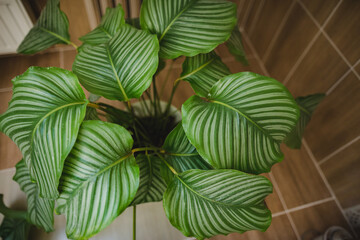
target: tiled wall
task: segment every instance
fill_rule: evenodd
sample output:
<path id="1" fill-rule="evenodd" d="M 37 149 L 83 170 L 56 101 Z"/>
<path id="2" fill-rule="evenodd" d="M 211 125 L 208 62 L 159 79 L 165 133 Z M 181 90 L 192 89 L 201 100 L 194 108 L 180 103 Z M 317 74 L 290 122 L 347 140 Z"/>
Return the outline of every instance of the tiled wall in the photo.
<path id="1" fill-rule="evenodd" d="M 305 135 L 304 147 L 300 150 L 290 150 L 283 146 L 285 157 L 283 162 L 274 166 L 271 173 L 265 175 L 274 183 L 274 193 L 266 199 L 267 203 L 273 214 L 273 223 L 266 233 L 252 231 L 242 235 L 232 234 L 226 237 L 220 236 L 212 239 L 239 240 L 256 239 L 310 239 L 333 225 L 339 225 L 351 230 L 344 216 L 344 209 L 360 203 L 360 136 L 360 97 L 359 93 L 360 87 L 360 60 L 360 2 L 355 0 L 334 1 L 304 0 L 234 0 L 238 5 L 239 24 L 244 36 L 244 42 L 250 66 L 244 67 L 234 59 L 223 45 L 216 50 L 233 73 L 243 71 L 250 71 L 274 77 L 285 84 L 296 97 L 317 92 L 324 92 L 328 94 L 315 113 Z M 43 66 L 57 66 L 70 70 L 76 52 L 69 47 L 53 49 L 47 52 L 28 57 L 20 56 L 5 57 L 0 58 L 0 113 L 4 112 L 11 97 L 11 79 L 25 71 L 30 65 Z M 66 4 L 72 0 L 61 0 L 63 8 L 70 20 L 70 32 L 73 41 L 88 31 L 87 18 L 80 12 Z M 12 168 L 21 157 L 19 150 L 4 134 L 0 133 L 0 169 Z M 178 107 L 193 94 L 189 84 L 182 82 L 174 98 L 174 105 Z M 174 64 L 162 98 L 167 99 L 174 80 L 179 76 L 183 59 L 179 59 Z M 169 66 L 157 77 L 160 82 L 164 82 Z"/>
<path id="2" fill-rule="evenodd" d="M 284 162 L 273 168 L 272 175 L 276 181 L 285 205 L 285 210 L 292 212 L 291 207 L 296 209 L 299 205 L 305 206 L 320 200 L 320 204 L 315 204 L 317 209 L 324 214 L 336 208 L 344 216 L 344 210 L 360 203 L 360 64 L 360 2 L 355 0 L 331 0 L 327 1 L 317 0 L 239 0 L 239 12 L 242 16 L 239 24 L 245 39 L 249 44 L 253 54 L 266 75 L 273 77 L 286 85 L 295 97 L 320 92 L 326 93 L 327 96 L 317 109 L 305 133 L 304 146 L 300 151 L 285 150 L 286 157 Z M 287 214 L 295 232 L 300 235 L 308 228 L 299 222 L 313 218 L 316 213 L 303 210 Z M 312 220 L 306 225 L 317 230 L 323 229 Z M 329 225 L 329 220 L 321 216 L 324 225 Z M 325 198 L 330 200 L 325 203 L 321 203 Z M 335 208 L 326 208 L 330 204 Z M 312 179 L 307 184 L 307 179 Z"/>

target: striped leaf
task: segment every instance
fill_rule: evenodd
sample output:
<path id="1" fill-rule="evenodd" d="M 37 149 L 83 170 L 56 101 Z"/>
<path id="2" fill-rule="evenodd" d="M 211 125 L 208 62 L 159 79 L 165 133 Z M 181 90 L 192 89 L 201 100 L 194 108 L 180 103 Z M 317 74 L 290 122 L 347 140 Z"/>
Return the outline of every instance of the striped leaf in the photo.
<path id="1" fill-rule="evenodd" d="M 51 200 L 39 197 L 39 190 L 37 184 L 32 182 L 30 178 L 30 173 L 26 165 L 24 160 L 21 160 L 16 166 L 16 173 L 13 179 L 19 184 L 22 191 L 24 191 L 27 197 L 28 213 L 28 221 L 34 225 L 45 230 L 47 233 L 54 230 L 53 226 L 54 222 L 54 200 Z"/>
<path id="2" fill-rule="evenodd" d="M 66 231 L 68 238 L 75 239 L 87 239 L 99 232 L 107 226 L 131 203 L 134 198 L 139 185 L 139 169 L 133 156 L 131 150 L 133 145 L 133 141 L 129 132 L 119 125 L 94 120 L 92 121 L 85 121 L 81 126 L 77 140 L 71 152 L 65 162 L 64 169 L 59 188 L 61 193 L 57 203 L 56 213 L 65 214 L 67 219 L 66 227 Z"/>
<path id="3" fill-rule="evenodd" d="M 93 45 L 97 45 L 108 42 L 120 29 L 125 23 L 125 19 L 124 18 L 125 14 L 123 9 L 121 5 L 119 4 L 114 8 L 107 8 L 105 14 L 102 18 L 101 22 L 98 27 L 97 27 L 93 30 L 87 34 L 81 37 L 80 36 L 80 40 L 84 42 L 86 44 Z"/>
<path id="4" fill-rule="evenodd" d="M 166 152 L 165 156 L 165 160 L 174 168 L 176 172 L 180 173 L 192 169 L 200 169 L 207 170 L 212 168 L 207 162 L 203 160 L 197 152 L 195 148 L 189 141 L 186 136 L 182 126 L 181 121 L 170 133 L 165 140 L 164 144 L 162 147 Z M 162 175 L 168 184 L 173 178 L 173 174 L 165 165 L 162 169 Z"/>
<path id="5" fill-rule="evenodd" d="M 97 112 L 95 108 L 89 107 L 87 107 L 86 110 L 86 114 L 84 120 L 100 120 L 100 119 Z"/>
<path id="6" fill-rule="evenodd" d="M 309 122 L 314 111 L 318 105 L 323 99 L 325 96 L 325 94 L 312 94 L 314 95 L 310 95 L 303 97 L 299 97 L 295 99 L 300 109 L 300 117 L 296 125 L 292 130 L 287 136 L 284 141 L 285 144 L 289 147 L 295 149 L 300 149 L 301 147 L 302 141 L 302 137 L 305 130 L 306 126 Z"/>
<path id="7" fill-rule="evenodd" d="M 246 57 L 245 52 L 243 47 L 241 34 L 238 28 L 236 27 L 235 27 L 229 39 L 226 43 L 227 46 L 230 53 L 234 56 L 236 60 L 242 63 L 244 64 L 242 65 L 248 65 L 248 61 Z"/>
<path id="8" fill-rule="evenodd" d="M 12 98 L 9 104 L 9 108 L 4 114 L 0 116 L 0 130 L 12 139 L 21 150 L 24 159 L 30 171 L 31 179 L 37 181 L 39 189 L 39 196 L 54 199 L 59 195 L 57 189 L 63 166 L 66 157 L 69 153 L 75 142 L 80 125 L 85 115 L 86 107 L 88 102 L 76 76 L 72 72 L 58 68 L 52 67 L 48 68 L 34 67 L 30 67 L 25 73 L 12 80 L 14 85 Z"/>
<path id="9" fill-rule="evenodd" d="M 55 44 L 69 44 L 70 37 L 68 31 L 68 27 L 69 25 L 68 20 L 64 12 L 61 11 L 59 5 L 61 0 L 48 0 L 46 5 L 41 14 L 37 22 L 34 26 L 25 37 L 20 45 L 17 50 L 18 53 L 28 54 L 32 54 L 41 51 L 50 47 Z"/>
<path id="10" fill-rule="evenodd" d="M 152 202 L 161 201 L 164 193 L 166 189 L 166 184 L 162 178 L 160 172 L 161 161 L 157 156 L 141 154 L 136 157 L 136 161 L 140 169 L 140 181 L 139 188 L 137 192 L 136 196 L 132 204 L 135 205 L 147 202 Z"/>
<path id="11" fill-rule="evenodd" d="M 272 165 L 282 160 L 283 155 L 280 149 L 280 144 L 295 125 L 299 116 L 299 110 L 291 95 L 285 87 L 276 80 L 250 72 L 244 72 L 227 76 L 219 80 L 210 91 L 208 99 L 203 99 L 197 96 L 193 96 L 186 101 L 182 107 L 183 126 L 186 134 L 190 141 L 194 145 L 201 156 L 215 168 L 235 169 L 250 173 L 261 173 L 270 171 Z"/>
<path id="12" fill-rule="evenodd" d="M 152 33 L 157 34 L 161 47 L 159 54 L 161 58 L 173 59 L 182 55 L 189 56 L 194 56 L 200 53 L 207 53 L 213 50 L 216 46 L 225 41 L 229 38 L 236 23 L 236 4 L 223 0 L 174 0 L 170 1 L 166 0 L 144 0 L 141 7 L 140 16 L 140 22 L 142 29 L 148 30 Z"/>
<path id="13" fill-rule="evenodd" d="M 220 57 L 217 56 L 215 52 L 211 52 L 206 54 L 200 54 L 193 57 L 187 57 L 184 62 L 182 66 L 183 70 L 179 79 L 180 80 L 188 81 L 190 83 L 196 94 L 202 97 L 206 97 L 210 90 L 213 85 L 221 78 L 231 73 L 227 66 L 221 61 Z"/>
<path id="14" fill-rule="evenodd" d="M 176 176 L 167 189 L 164 195 L 163 202 L 165 212 L 172 225 L 180 230 L 186 236 L 191 236 L 200 239 L 209 238 L 216 235 L 236 232 L 241 233 L 250 230 L 256 230 L 265 231 L 269 226 L 271 222 L 271 212 L 268 210 L 263 202 L 265 197 L 272 192 L 272 184 L 264 176 L 249 175 L 239 171 L 233 170 L 189 170 Z"/>
<path id="15" fill-rule="evenodd" d="M 155 36 L 141 30 L 138 30 L 128 25 L 123 25 L 120 30 L 108 43 L 97 46 L 89 47 L 84 48 L 76 57 L 73 66 L 73 70 L 77 75 L 81 83 L 88 91 L 106 98 L 114 100 L 127 101 L 131 98 L 139 98 L 144 91 L 150 86 L 153 76 L 156 71 L 158 63 L 158 41 Z"/>
<path id="16" fill-rule="evenodd" d="M 0 228 L 0 237 L 4 240 L 24 240 L 28 239 L 28 237 L 31 225 L 24 219 L 11 218 L 5 217 L 2 222 Z"/>

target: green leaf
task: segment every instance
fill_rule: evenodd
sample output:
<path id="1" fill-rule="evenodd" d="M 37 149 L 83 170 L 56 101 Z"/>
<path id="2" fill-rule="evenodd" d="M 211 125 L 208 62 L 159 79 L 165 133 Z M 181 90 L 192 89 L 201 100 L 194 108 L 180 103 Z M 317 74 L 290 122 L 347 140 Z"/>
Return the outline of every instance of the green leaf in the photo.
<path id="1" fill-rule="evenodd" d="M 215 168 L 235 169 L 256 174 L 270 171 L 272 165 L 282 160 L 283 155 L 280 149 L 280 144 L 296 124 L 299 116 L 299 110 L 289 91 L 279 82 L 271 78 L 248 72 L 244 72 L 227 76 L 219 80 L 210 91 L 208 99 L 203 99 L 197 96 L 193 96 L 186 101 L 182 107 L 183 126 L 186 134 L 190 141 L 194 145 L 201 156 Z"/>
<path id="2" fill-rule="evenodd" d="M 32 182 L 30 178 L 30 173 L 26 165 L 24 160 L 21 160 L 16 166 L 16 173 L 13 179 L 19 184 L 22 191 L 24 191 L 27 197 L 28 208 L 27 213 L 28 211 L 28 221 L 38 227 L 44 229 L 47 233 L 54 230 L 53 226 L 54 222 L 54 200 L 50 200 L 43 198 L 39 197 L 39 190 L 37 184 Z"/>
<path id="3" fill-rule="evenodd" d="M 99 106 L 102 107 L 103 111 L 107 113 L 106 114 L 105 116 L 108 122 L 117 124 L 122 126 L 126 128 L 127 129 L 131 126 L 133 125 L 133 121 L 134 121 L 132 114 L 126 111 L 119 109 L 107 104 L 101 103 L 99 103 Z"/>
<path id="4" fill-rule="evenodd" d="M 100 119 L 97 112 L 95 108 L 89 107 L 87 107 L 86 110 L 86 114 L 84 120 L 100 120 Z"/>
<path id="5" fill-rule="evenodd" d="M 71 152 L 65 162 L 64 169 L 59 188 L 61 193 L 57 203 L 56 212 L 65 214 L 67 219 L 66 230 L 68 238 L 75 239 L 87 239 L 99 232 L 111 223 L 133 200 L 137 191 L 139 184 L 139 169 L 133 156 L 132 151 L 133 141 L 128 131 L 119 125 L 94 120 L 92 121 L 85 121 L 82 125 L 79 132 L 78 138 Z"/>
<path id="6" fill-rule="evenodd" d="M 192 169 L 200 169 L 207 170 L 212 168 L 207 162 L 203 160 L 196 150 L 194 146 L 190 143 L 186 136 L 182 126 L 181 121 L 169 134 L 165 140 L 164 144 L 162 147 L 166 152 L 165 159 L 174 169 L 178 173 L 184 172 L 184 171 Z M 163 166 L 162 171 L 162 175 L 168 184 L 173 178 L 173 173 L 165 166 Z"/>
<path id="7" fill-rule="evenodd" d="M 108 42 L 120 29 L 125 23 L 125 19 L 124 18 L 125 14 L 123 9 L 121 5 L 119 4 L 114 8 L 107 8 L 105 14 L 102 18 L 101 22 L 98 27 L 97 27 L 93 30 L 87 34 L 81 37 L 80 36 L 80 40 L 84 42 L 86 44 L 93 45 L 97 45 Z"/>
<path id="8" fill-rule="evenodd" d="M 136 196 L 132 204 L 135 205 L 147 202 L 152 202 L 161 201 L 164 193 L 166 189 L 166 184 L 162 178 L 160 173 L 161 159 L 155 156 L 151 155 L 140 154 L 136 157 L 136 161 L 140 169 L 140 181 L 139 188 L 137 192 Z"/>
<path id="9" fill-rule="evenodd" d="M 314 95 L 310 95 L 303 97 L 299 97 L 295 99 L 300 109 L 300 117 L 296 125 L 284 140 L 284 143 L 289 147 L 295 149 L 300 149 L 301 147 L 302 141 L 302 137 L 305 130 L 306 126 L 309 122 L 314 111 L 318 105 L 323 99 L 326 95 L 324 94 L 312 94 Z"/>
<path id="10" fill-rule="evenodd" d="M 53 67 L 48 68 L 30 67 L 25 73 L 12 80 L 14 85 L 13 90 L 13 95 L 7 111 L 0 116 L 0 130 L 12 139 L 21 150 L 24 159 L 30 171 L 31 179 L 37 181 L 39 188 L 39 193 L 41 197 L 55 199 L 58 195 L 58 184 L 62 171 L 64 161 L 74 144 L 81 123 L 85 115 L 86 107 L 88 102 L 75 74 L 69 71 Z"/>
<path id="11" fill-rule="evenodd" d="M 212 86 L 221 78 L 231 73 L 227 66 L 221 61 L 220 57 L 217 56 L 215 52 L 211 52 L 206 54 L 200 54 L 193 57 L 187 57 L 184 62 L 182 67 L 183 71 L 180 76 L 179 80 L 184 80 L 189 82 L 194 90 L 196 94 L 202 97 L 206 97 Z"/>
<path id="12" fill-rule="evenodd" d="M 28 239 L 28 237 L 31 225 L 24 219 L 11 218 L 5 217 L 2 222 L 0 228 L 0 237 L 4 240 L 24 240 Z"/>
<path id="13" fill-rule="evenodd" d="M 11 218 L 22 219 L 26 219 L 27 217 L 27 212 L 25 211 L 14 210 L 7 207 L 5 205 L 3 201 L 3 194 L 0 194 L 0 213 L 4 215 L 4 217 Z"/>
<path id="14" fill-rule="evenodd" d="M 229 39 L 226 43 L 230 53 L 234 56 L 236 60 L 240 62 L 244 65 L 248 65 L 248 61 L 246 57 L 245 52 L 243 47 L 241 34 L 238 28 L 236 27 L 235 27 Z"/>
<path id="15" fill-rule="evenodd" d="M 249 175 L 239 171 L 233 170 L 189 170 L 176 176 L 164 194 L 163 203 L 166 214 L 172 225 L 178 229 L 187 237 L 193 236 L 199 239 L 209 238 L 219 234 L 227 234 L 235 232 L 241 233 L 250 230 L 256 230 L 265 231 L 269 226 L 271 222 L 271 212 L 268 210 L 263 202 L 265 197 L 272 192 L 272 184 L 264 176 Z"/>
<path id="16" fill-rule="evenodd" d="M 141 30 L 138 30 L 128 25 L 123 25 L 120 30 L 108 43 L 97 46 L 89 47 L 84 48 L 76 57 L 73 66 L 73 70 L 77 75 L 83 86 L 89 91 L 95 94 L 100 95 L 106 98 L 114 100 L 127 101 L 131 98 L 139 98 L 144 91 L 149 87 L 152 81 L 152 77 L 156 71 L 158 63 L 158 41 L 155 36 Z"/>
<path id="17" fill-rule="evenodd" d="M 125 21 L 126 23 L 138 29 L 141 29 L 140 20 L 139 18 L 127 18 Z"/>
<path id="18" fill-rule="evenodd" d="M 41 51 L 50 47 L 55 44 L 63 43 L 64 44 L 70 44 L 70 37 L 68 32 L 68 28 L 69 24 L 66 15 L 61 11 L 59 5 L 61 0 L 48 0 L 46 5 L 39 18 L 37 22 L 34 26 L 26 36 L 20 45 L 17 50 L 18 53 L 28 54 L 32 54 Z"/>
<path id="19" fill-rule="evenodd" d="M 159 0 L 144 0 L 141 7 L 140 16 L 140 22 L 142 29 L 150 31 L 158 36 L 161 47 L 159 54 L 161 58 L 173 59 L 182 55 L 189 56 L 194 56 L 200 53 L 207 53 L 213 50 L 216 46 L 225 41 L 229 38 L 236 23 L 236 4 L 223 0 L 175 0 L 171 1 Z"/>

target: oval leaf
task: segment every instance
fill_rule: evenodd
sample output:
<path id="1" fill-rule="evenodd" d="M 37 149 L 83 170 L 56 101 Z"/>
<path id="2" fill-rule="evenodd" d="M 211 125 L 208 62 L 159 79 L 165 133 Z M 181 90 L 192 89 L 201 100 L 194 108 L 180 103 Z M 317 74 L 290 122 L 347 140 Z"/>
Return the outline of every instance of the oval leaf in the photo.
<path id="1" fill-rule="evenodd" d="M 163 58 L 172 59 L 182 55 L 189 56 L 194 56 L 200 53 L 206 53 L 211 51 L 219 44 L 225 41 L 229 38 L 231 33 L 236 23 L 236 4 L 223 0 L 174 0 L 170 1 L 160 0 L 144 0 L 141 7 L 140 16 L 140 23 L 142 28 L 158 35 L 161 47 L 159 55 Z"/>
<path id="2" fill-rule="evenodd" d="M 183 126 L 186 134 L 190 141 L 194 145 L 201 156 L 216 168 L 235 169 L 251 173 L 259 173 L 268 172 L 273 164 L 282 160 L 283 156 L 280 149 L 280 144 L 295 125 L 299 116 L 299 110 L 289 91 L 280 83 L 273 79 L 253 73 L 244 72 L 227 76 L 218 81 L 210 91 L 208 99 L 204 100 L 197 96 L 190 97 L 182 106 Z"/>
<path id="3" fill-rule="evenodd" d="M 180 173 L 192 169 L 200 169 L 207 170 L 212 168 L 207 162 L 203 160 L 197 152 L 195 148 L 189 141 L 186 136 L 182 126 L 181 121 L 169 134 L 166 139 L 162 148 L 166 151 L 165 160 L 174 168 L 177 173 Z M 173 179 L 173 173 L 165 166 L 163 166 L 162 171 L 162 175 L 168 183 Z"/>
<path id="4" fill-rule="evenodd" d="M 183 80 L 188 81 L 191 85 L 196 94 L 202 97 L 206 97 L 213 85 L 221 78 L 232 73 L 230 71 L 228 68 L 214 52 L 211 52 L 206 54 L 200 54 L 193 57 L 187 57 L 184 62 L 182 66 L 183 71 L 180 76 L 179 80 Z"/>
<path id="5" fill-rule="evenodd" d="M 28 218 L 29 222 L 40 228 L 44 229 L 47 233 L 54 230 L 53 226 L 54 222 L 54 207 L 55 201 L 39 197 L 39 190 L 37 184 L 32 182 L 30 178 L 30 173 L 26 165 L 24 160 L 22 160 L 16 164 L 16 173 L 13 179 L 19 184 L 22 191 L 24 191 L 27 197 L 28 213 Z"/>
<path id="6" fill-rule="evenodd" d="M 265 177 L 261 176 L 250 175 L 234 170 L 189 170 L 176 176 L 165 192 L 163 201 L 165 212 L 173 226 L 177 228 L 186 236 L 191 236 L 200 239 L 208 238 L 220 234 L 227 234 L 235 232 L 241 233 L 250 230 L 258 230 L 265 231 L 269 226 L 271 222 L 271 213 L 263 203 L 265 197 L 272 192 L 272 184 Z"/>
<path id="7" fill-rule="evenodd" d="M 31 226 L 25 219 L 21 219 L 5 217 L 2 222 L 0 228 L 0 237 L 4 240 L 24 240 L 28 239 L 29 233 Z"/>
<path id="8" fill-rule="evenodd" d="M 125 23 L 125 19 L 124 18 L 125 14 L 123 9 L 121 5 L 119 3 L 116 8 L 107 8 L 105 14 L 102 18 L 101 22 L 98 27 L 97 27 L 93 30 L 87 34 L 81 37 L 80 40 L 84 42 L 84 44 L 95 45 L 105 43 L 111 39 L 120 29 Z"/>
<path id="9" fill-rule="evenodd" d="M 236 60 L 240 62 L 244 65 L 248 65 L 248 61 L 246 57 L 245 52 L 243 47 L 241 34 L 238 28 L 239 27 L 235 27 L 230 37 L 226 43 L 227 46 L 230 53 L 234 56 Z"/>
<path id="10" fill-rule="evenodd" d="M 309 122 L 313 113 L 317 106 L 323 99 L 325 96 L 325 94 L 312 94 L 314 95 L 309 95 L 305 97 L 299 97 L 295 99 L 300 109 L 300 117 L 297 123 L 295 128 L 292 129 L 292 130 L 287 136 L 284 141 L 284 142 L 288 147 L 296 149 L 300 149 L 301 147 L 302 141 L 302 137 L 305 130 L 306 126 Z"/>
<path id="11" fill-rule="evenodd" d="M 162 178 L 160 173 L 161 159 L 155 156 L 151 155 L 140 154 L 136 157 L 136 161 L 140 169 L 140 184 L 135 198 L 133 202 L 133 205 L 139 204 L 147 202 L 152 202 L 161 201 L 164 193 L 166 189 L 166 184 Z"/>
<path id="12" fill-rule="evenodd" d="M 41 14 L 36 24 L 25 37 L 21 43 L 17 50 L 18 53 L 28 54 L 32 54 L 48 48 L 53 45 L 61 43 L 65 44 L 69 44 L 70 37 L 68 32 L 68 28 L 69 24 L 66 15 L 61 11 L 59 5 L 61 0 L 48 0 L 46 5 Z"/>
<path id="13" fill-rule="evenodd" d="M 74 144 L 81 123 L 84 118 L 86 110 L 86 106 L 88 102 L 76 76 L 72 72 L 58 68 L 52 67 L 48 68 L 30 67 L 25 73 L 12 80 L 14 85 L 12 98 L 9 104 L 9 108 L 4 114 L 0 116 L 0 130 L 12 139 L 20 149 L 23 155 L 25 161 L 30 171 L 31 179 L 36 180 L 38 184 L 40 197 L 55 199 L 58 195 L 57 189 L 63 166 L 64 161 Z"/>
<path id="14" fill-rule="evenodd" d="M 73 70 L 77 75 L 83 86 L 89 91 L 95 94 L 100 95 L 106 98 L 114 100 L 127 101 L 131 98 L 139 98 L 144 91 L 151 85 L 152 77 L 156 71 L 158 63 L 158 41 L 155 36 L 141 30 L 138 30 L 128 25 L 123 25 L 120 30 L 108 43 L 97 46 L 89 47 L 84 48 L 76 57 L 73 66 Z"/>
<path id="15" fill-rule="evenodd" d="M 67 219 L 66 228 L 67 236 L 72 239 L 85 239 L 89 238 L 103 229 L 111 223 L 131 202 L 134 198 L 139 185 L 139 169 L 131 152 L 133 141 L 129 132 L 119 125 L 94 120 L 92 121 L 85 121 L 82 125 L 75 145 L 65 162 L 64 169 L 59 188 L 61 193 L 57 203 L 56 212 L 65 214 Z"/>

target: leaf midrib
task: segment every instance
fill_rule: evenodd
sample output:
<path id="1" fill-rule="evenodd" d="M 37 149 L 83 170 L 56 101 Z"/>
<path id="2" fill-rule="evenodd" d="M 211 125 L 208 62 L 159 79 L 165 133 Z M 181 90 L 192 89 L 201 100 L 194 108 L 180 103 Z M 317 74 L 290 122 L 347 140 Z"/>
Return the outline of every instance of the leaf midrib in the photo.
<path id="1" fill-rule="evenodd" d="M 202 195 L 194 190 L 188 185 L 183 181 L 179 175 L 175 175 L 176 178 L 187 188 L 196 195 L 201 198 L 206 200 L 207 201 L 220 205 L 226 206 L 229 207 L 242 207 L 240 208 L 248 207 L 247 205 L 243 206 L 244 205 L 235 204 L 237 205 L 231 204 L 229 204 L 216 201 Z"/>
<path id="2" fill-rule="evenodd" d="M 184 9 L 179 12 L 166 28 L 159 39 L 159 44 L 161 41 L 169 30 L 170 30 L 171 27 L 180 16 L 195 2 L 198 0 L 193 0 L 189 2 L 184 8 Z"/>
<path id="3" fill-rule="evenodd" d="M 118 160 L 107 166 L 102 169 L 95 174 L 90 177 L 85 181 L 80 184 L 72 193 L 68 195 L 67 199 L 65 199 L 66 204 L 70 199 L 71 201 L 75 195 L 87 184 L 100 175 L 113 167 L 119 164 L 123 161 L 130 157 L 133 153 L 131 152 L 126 155 Z M 59 206 L 59 208 L 63 208 L 64 204 L 61 206 Z"/>
<path id="4" fill-rule="evenodd" d="M 108 58 L 110 62 L 111 67 L 113 71 L 114 75 L 116 79 L 121 92 L 123 94 L 124 98 L 125 101 L 129 101 L 127 94 L 126 94 L 124 89 L 122 85 L 116 70 L 114 65 L 113 62 L 111 54 L 109 49 L 109 45 L 107 43 L 106 47 Z"/>
<path id="5" fill-rule="evenodd" d="M 79 105 L 87 103 L 87 101 L 83 101 L 85 102 L 76 102 L 63 105 L 52 110 L 43 116 L 37 123 L 34 128 L 32 132 L 31 139 L 31 144 L 32 146 L 34 136 L 36 131 L 40 125 L 47 117 L 56 112 L 64 108 L 74 105 Z"/>
<path id="6" fill-rule="evenodd" d="M 311 117 L 311 113 L 306 109 L 299 104 L 298 105 L 299 109 L 303 112 L 309 117 Z"/>
<path id="7" fill-rule="evenodd" d="M 208 100 L 213 103 L 222 105 L 236 112 L 240 115 L 245 118 L 255 126 L 265 135 L 269 138 L 275 141 L 277 141 L 271 137 L 265 130 L 250 118 L 246 115 L 240 111 L 233 107 L 225 103 L 219 101 L 213 100 Z"/>
<path id="8" fill-rule="evenodd" d="M 179 79 L 185 79 L 201 70 L 211 63 L 216 59 L 212 58 L 210 60 L 206 62 L 202 65 L 191 72 L 185 75 L 180 77 Z"/>

